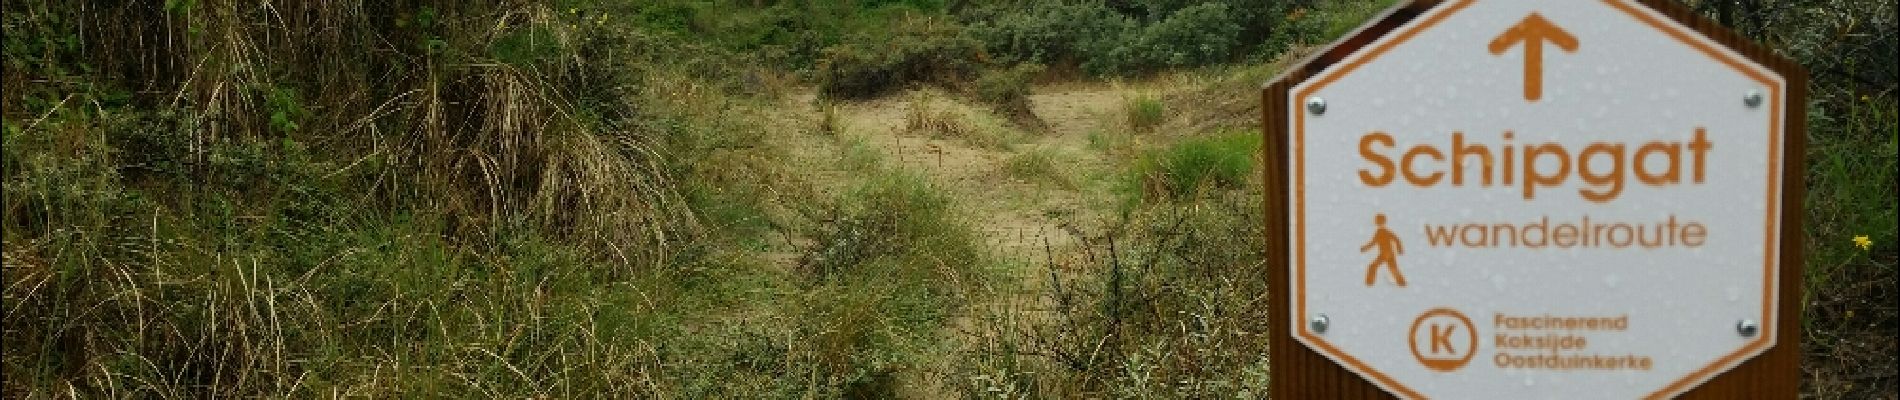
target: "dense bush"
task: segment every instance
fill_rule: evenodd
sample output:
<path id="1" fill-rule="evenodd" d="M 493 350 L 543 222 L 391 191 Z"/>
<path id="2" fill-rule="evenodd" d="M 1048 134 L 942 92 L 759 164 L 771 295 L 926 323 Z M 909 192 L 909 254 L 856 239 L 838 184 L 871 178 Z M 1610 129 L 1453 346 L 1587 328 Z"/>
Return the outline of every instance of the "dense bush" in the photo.
<path id="1" fill-rule="evenodd" d="M 1196 66 L 1227 61 L 1240 43 L 1239 33 L 1242 29 L 1227 5 L 1218 3 L 1206 3 L 1185 8 L 1160 21 L 1123 35 L 1119 45 L 1104 57 L 1093 58 L 1083 65 L 1085 69 L 1100 74 L 1122 71 L 1141 71 L 1188 66 Z"/>
<path id="2" fill-rule="evenodd" d="M 1001 105 L 1026 102 L 1031 88 L 1031 82 L 1035 75 L 1041 73 L 1045 67 L 1039 64 L 1019 64 L 1011 68 L 991 70 L 985 72 L 975 83 L 975 93 L 979 100 L 990 104 Z"/>
<path id="3" fill-rule="evenodd" d="M 1053 64 L 1075 64 L 1105 56 L 1116 47 L 1118 39 L 1136 26 L 1135 21 L 1097 2 L 1041 2 L 1016 10 L 1000 9 L 987 11 L 970 24 L 970 30 L 999 61 Z"/>
<path id="4" fill-rule="evenodd" d="M 1045 69 L 1042 64 L 1026 63 L 1009 68 L 986 71 L 975 83 L 974 91 L 977 98 L 993 107 L 997 112 L 1024 129 L 1037 130 L 1045 128 L 1045 123 L 1034 113 L 1029 100 L 1032 79 Z"/>
<path id="5" fill-rule="evenodd" d="M 1102 2 L 1082 1 L 1039 2 L 1026 5 L 996 4 L 965 13 L 972 33 L 1002 62 L 1029 62 L 1078 67 L 1097 75 L 1135 74 L 1167 68 L 1206 65 L 1229 61 L 1249 52 L 1276 51 L 1305 36 L 1281 31 L 1298 27 L 1286 23 L 1286 5 L 1276 2 L 1236 1 L 1181 1 L 1157 0 L 1124 7 Z"/>
<path id="6" fill-rule="evenodd" d="M 646 31 L 677 35 L 679 41 L 700 44 L 727 51 L 751 54 L 775 68 L 809 74 L 824 58 L 824 49 L 845 44 L 872 44 L 881 42 L 912 18 L 942 16 L 946 8 L 945 0 L 773 1 L 644 0 L 628 2 L 595 2 L 588 8 L 598 8 L 618 14 L 630 14 L 631 25 Z"/>
<path id="7" fill-rule="evenodd" d="M 1137 0 L 1150 21 L 1160 20 L 1186 9 L 1217 4 L 1225 6 L 1232 19 L 1242 26 L 1237 38 L 1248 46 L 1265 44 L 1261 42 L 1282 28 L 1292 10 L 1312 9 L 1322 2 L 1315 0 L 1291 0 L 1269 1 L 1247 0 Z M 1330 2 L 1329 7 L 1344 5 L 1349 2 Z M 1262 49 L 1246 49 L 1250 51 L 1258 51 Z"/>
<path id="8" fill-rule="evenodd" d="M 819 91 L 825 96 L 839 98 L 867 98 L 885 94 L 913 83 L 928 82 L 946 84 L 968 80 L 985 57 L 980 43 L 966 36 L 960 26 L 948 21 L 932 19 L 918 19 L 901 27 L 888 38 L 843 44 L 825 49 L 817 71 Z"/>

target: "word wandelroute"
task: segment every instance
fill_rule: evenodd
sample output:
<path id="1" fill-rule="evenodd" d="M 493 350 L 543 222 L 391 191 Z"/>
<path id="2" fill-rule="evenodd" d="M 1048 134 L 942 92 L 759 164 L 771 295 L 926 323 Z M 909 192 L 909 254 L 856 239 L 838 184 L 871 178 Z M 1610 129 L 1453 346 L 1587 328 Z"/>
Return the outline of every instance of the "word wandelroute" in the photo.
<path id="1" fill-rule="evenodd" d="M 1664 219 L 1653 222 L 1593 221 L 1587 214 L 1574 221 L 1552 221 L 1548 215 L 1530 222 L 1471 222 L 1447 224 L 1423 224 L 1424 232 L 1431 247 L 1558 249 L 1585 248 L 1622 249 L 1633 247 L 1647 249 L 1679 247 L 1684 248 L 1698 248 L 1705 244 L 1709 235 L 1709 229 L 1700 222 L 1692 220 L 1681 221 L 1673 214 Z"/>

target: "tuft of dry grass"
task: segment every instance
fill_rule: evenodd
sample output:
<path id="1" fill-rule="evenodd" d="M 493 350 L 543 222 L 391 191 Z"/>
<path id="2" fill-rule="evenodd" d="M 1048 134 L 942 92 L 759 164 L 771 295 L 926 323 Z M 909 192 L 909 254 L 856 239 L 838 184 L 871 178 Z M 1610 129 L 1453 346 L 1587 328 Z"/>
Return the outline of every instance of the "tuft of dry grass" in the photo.
<path id="1" fill-rule="evenodd" d="M 970 135 L 975 129 L 962 118 L 956 111 L 938 106 L 936 96 L 927 91 L 914 91 L 909 97 L 909 102 L 905 116 L 905 128 L 907 132 L 916 133 L 922 133 L 935 137 L 965 137 Z"/>
<path id="2" fill-rule="evenodd" d="M 1134 132 L 1151 132 L 1166 119 L 1166 110 L 1162 100 L 1150 94 L 1144 93 L 1137 93 L 1124 99 L 1123 112 L 1127 127 Z"/>
<path id="3" fill-rule="evenodd" d="M 331 2 L 135 1 L 98 5 L 29 0 L 5 3 L 10 36 L 15 22 L 50 32 L 73 31 L 71 49 L 7 74 L 8 84 L 5 236 L 5 394 L 24 397 L 241 397 L 347 393 L 377 397 L 438 393 L 509 397 L 591 393 L 625 396 L 656 390 L 652 348 L 634 345 L 636 337 L 599 335 L 615 323 L 585 286 L 662 272 L 700 231 L 672 180 L 656 129 L 634 119 L 629 69 L 618 63 L 626 38 L 571 20 L 547 4 Z M 30 95 L 69 92 L 77 101 L 31 112 L 45 124 L 14 126 Z"/>
<path id="4" fill-rule="evenodd" d="M 829 101 L 824 101 L 819 105 L 820 113 L 817 131 L 823 134 L 831 136 L 836 136 L 843 130 L 837 106 Z"/>
<path id="5" fill-rule="evenodd" d="M 952 100 L 940 98 L 939 94 L 926 90 L 917 90 L 908 95 L 908 105 L 904 119 L 904 128 L 907 133 L 919 134 L 938 139 L 957 139 L 977 148 L 996 149 L 1006 149 L 1009 145 L 1008 128 L 984 111 Z"/>
<path id="6" fill-rule="evenodd" d="M 1045 148 L 1035 148 L 1018 152 L 1004 161 L 1003 169 L 1008 175 L 1025 181 L 1051 184 L 1060 188 L 1074 190 L 1079 184 L 1074 172 L 1066 166 L 1074 162 L 1066 158 L 1057 151 Z"/>

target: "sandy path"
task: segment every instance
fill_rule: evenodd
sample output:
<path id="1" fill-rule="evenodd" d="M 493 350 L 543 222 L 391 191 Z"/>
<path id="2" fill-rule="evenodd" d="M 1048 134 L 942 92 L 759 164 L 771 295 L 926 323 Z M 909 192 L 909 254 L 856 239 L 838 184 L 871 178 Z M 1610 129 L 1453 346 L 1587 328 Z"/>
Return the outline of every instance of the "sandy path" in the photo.
<path id="1" fill-rule="evenodd" d="M 833 136 L 807 132 L 782 139 L 798 165 L 793 170 L 802 171 L 815 186 L 831 192 L 842 188 L 851 177 L 835 165 L 849 139 L 855 136 L 880 152 L 886 165 L 922 173 L 957 199 L 999 256 L 1040 265 L 1045 246 L 1060 249 L 1078 242 L 1061 227 L 1065 218 L 1074 221 L 1090 209 L 1085 188 L 1068 188 L 1024 180 L 1010 175 L 1005 168 L 1011 157 L 1029 150 L 1060 154 L 1063 165 L 1076 179 L 1085 179 L 1113 167 L 1097 152 L 1089 149 L 1088 134 L 1113 122 L 1122 97 L 1118 90 L 1104 85 L 1068 87 L 1030 95 L 1033 110 L 1048 123 L 1049 131 L 1041 133 L 1011 132 L 1017 139 L 1006 149 L 980 147 L 952 138 L 934 138 L 904 129 L 914 95 L 896 95 L 870 101 L 840 104 L 835 111 L 842 131 Z M 783 110 L 804 115 L 802 125 L 816 126 L 819 113 L 810 93 L 788 97 Z M 932 103 L 954 103 L 962 111 L 985 109 L 939 94 Z"/>
<path id="2" fill-rule="evenodd" d="M 842 103 L 835 106 L 837 132 L 825 133 L 816 128 L 824 116 L 811 93 L 789 96 L 776 111 L 786 126 L 771 127 L 782 134 L 768 135 L 772 145 L 787 149 L 788 171 L 817 191 L 834 195 L 859 178 L 839 165 L 851 141 L 860 140 L 881 155 L 884 165 L 922 174 L 956 200 L 990 246 L 990 252 L 1011 266 L 1003 282 L 996 282 L 994 295 L 973 307 L 969 314 L 1033 319 L 1046 308 L 1050 267 L 1070 264 L 1063 259 L 1076 256 L 1082 241 L 1063 225 L 1093 226 L 1093 221 L 1105 219 L 1101 198 L 1106 197 L 1097 179 L 1115 168 L 1103 154 L 1089 147 L 1090 132 L 1116 129 L 1123 90 L 1105 85 L 1070 85 L 1039 90 L 1030 96 L 1032 109 L 1049 126 L 1046 132 L 1009 131 L 1010 145 L 984 147 L 954 138 L 936 138 L 906 129 L 909 112 L 918 95 L 896 95 L 865 102 Z M 1064 169 L 1080 183 L 1072 187 L 1028 181 L 1007 172 L 1010 158 L 1031 150 L 1057 155 Z M 905 377 L 906 397 L 936 398 L 956 397 L 955 366 L 946 365 Z M 950 328 L 963 334 L 961 352 L 984 340 L 985 332 L 994 333 L 973 316 L 958 317 Z M 800 250 L 812 244 L 805 238 L 789 238 L 784 249 L 765 256 L 775 264 L 795 268 Z M 967 114 L 988 112 L 986 108 L 937 93 L 929 102 Z"/>

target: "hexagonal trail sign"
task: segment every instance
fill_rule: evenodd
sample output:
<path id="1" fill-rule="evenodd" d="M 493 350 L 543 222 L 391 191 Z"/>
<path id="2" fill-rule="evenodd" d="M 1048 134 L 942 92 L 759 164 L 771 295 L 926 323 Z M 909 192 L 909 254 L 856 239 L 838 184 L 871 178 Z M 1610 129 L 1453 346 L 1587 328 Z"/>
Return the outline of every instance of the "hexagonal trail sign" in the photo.
<path id="1" fill-rule="evenodd" d="M 1800 68 L 1663 1 L 1454 1 L 1403 4 L 1268 86 L 1263 93 L 1268 153 L 1284 156 L 1268 163 L 1269 207 L 1275 267 L 1274 394 L 1282 398 L 1390 393 L 1405 398 L 1667 398 L 1689 392 L 1717 396 L 1794 395 L 1799 275 L 1799 212 L 1805 75 Z"/>

